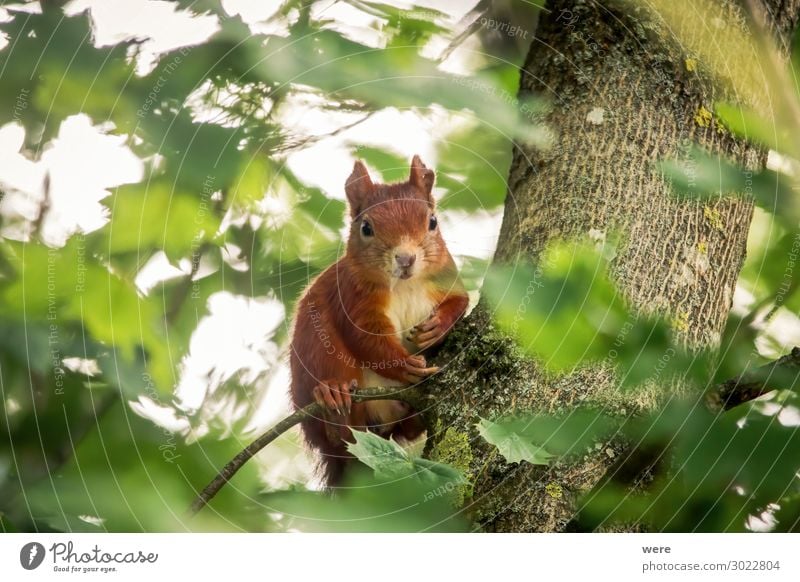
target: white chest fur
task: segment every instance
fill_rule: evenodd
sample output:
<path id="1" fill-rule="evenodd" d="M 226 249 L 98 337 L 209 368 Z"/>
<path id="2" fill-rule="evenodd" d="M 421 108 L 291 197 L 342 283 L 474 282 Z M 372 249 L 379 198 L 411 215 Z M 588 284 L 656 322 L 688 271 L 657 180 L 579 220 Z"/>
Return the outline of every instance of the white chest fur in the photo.
<path id="1" fill-rule="evenodd" d="M 426 320 L 431 314 L 435 305 L 428 292 L 427 287 L 424 282 L 418 279 L 413 278 L 406 280 L 398 280 L 391 289 L 390 300 L 388 308 L 388 315 L 396 330 L 398 337 L 403 343 L 406 348 L 413 349 L 413 345 L 402 339 L 407 336 L 413 327 Z"/>
<path id="2" fill-rule="evenodd" d="M 417 350 L 416 346 L 404 339 L 408 335 L 412 328 L 427 319 L 431 314 L 435 305 L 428 292 L 425 283 L 414 278 L 406 280 L 398 280 L 391 289 L 390 299 L 387 314 L 395 328 L 398 338 L 407 349 L 414 354 Z M 395 401 L 371 401 L 366 403 L 368 414 L 371 420 L 389 425 L 406 414 L 404 406 Z M 381 386 L 402 385 L 402 382 L 386 378 L 371 370 L 365 370 L 362 381 L 364 386 Z"/>

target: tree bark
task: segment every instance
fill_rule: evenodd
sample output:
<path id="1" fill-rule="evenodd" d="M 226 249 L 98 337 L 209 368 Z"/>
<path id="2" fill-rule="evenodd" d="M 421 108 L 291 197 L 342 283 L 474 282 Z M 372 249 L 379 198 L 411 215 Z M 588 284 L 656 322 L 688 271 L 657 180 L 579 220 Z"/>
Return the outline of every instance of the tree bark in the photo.
<path id="1" fill-rule="evenodd" d="M 756 170 L 764 164 L 767 153 L 730 136 L 709 113 L 719 100 L 758 101 L 737 94 L 736 88 L 711 77 L 671 35 L 675 31 L 651 13 L 628 3 L 554 0 L 543 13 L 521 75 L 519 96 L 542 95 L 554 104 L 543 120 L 554 132 L 554 147 L 544 152 L 521 145 L 514 148 L 503 221 L 495 262 L 534 261 L 549 242 L 587 236 L 598 240 L 616 233 L 621 237 L 611 272 L 635 312 L 667 314 L 679 338 L 689 346 L 716 346 L 727 318 L 744 255 L 753 205 L 746 199 L 725 199 L 709 203 L 677 201 L 654 164 L 661 159 L 686 157 L 693 142 Z M 452 333 L 437 361 L 448 365 L 430 392 L 428 455 L 461 468 L 471 482 L 462 495 L 477 526 L 486 531 L 561 531 L 573 516 L 577 496 L 593 486 L 625 451 L 625 442 L 598 442 L 581 456 L 549 467 L 507 463 L 474 429 L 478 420 L 521 411 L 565 412 L 584 402 L 623 417 L 656 407 L 661 395 L 656 387 L 628 392 L 618 391 L 613 369 L 603 364 L 586 366 L 555 378 L 518 352 L 512 341 L 493 327 L 490 310 L 482 303 Z M 784 40 L 797 22 L 798 0 L 765 1 L 779 39 Z M 737 2 L 719 0 L 709 3 L 725 22 L 736 22 L 745 30 L 745 13 Z"/>

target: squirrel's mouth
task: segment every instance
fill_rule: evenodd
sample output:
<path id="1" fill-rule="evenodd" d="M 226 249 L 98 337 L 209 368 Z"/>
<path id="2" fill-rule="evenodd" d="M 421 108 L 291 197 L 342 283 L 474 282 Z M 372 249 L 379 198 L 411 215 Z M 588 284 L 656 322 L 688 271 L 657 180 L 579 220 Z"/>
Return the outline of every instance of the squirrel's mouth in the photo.
<path id="1" fill-rule="evenodd" d="M 398 279 L 402 280 L 406 280 L 412 277 L 414 273 L 412 269 L 408 268 L 396 268 L 392 274 Z"/>

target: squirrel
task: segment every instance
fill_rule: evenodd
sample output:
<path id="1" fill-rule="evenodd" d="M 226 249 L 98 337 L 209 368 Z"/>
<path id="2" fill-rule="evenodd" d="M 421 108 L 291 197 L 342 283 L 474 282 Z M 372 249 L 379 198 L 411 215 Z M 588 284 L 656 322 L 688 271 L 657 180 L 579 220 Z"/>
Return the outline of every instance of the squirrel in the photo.
<path id="1" fill-rule="evenodd" d="M 324 410 L 322 416 L 304 418 L 301 425 L 307 443 L 320 454 L 321 477 L 328 488 L 339 484 L 352 457 L 345 444 L 355 442 L 350 429 L 373 432 L 405 443 L 419 439 L 426 429 L 417 413 L 405 402 L 386 400 L 352 403 L 351 393 L 362 387 L 414 385 L 439 370 L 427 363 L 423 353 L 441 342 L 468 307 L 468 297 L 440 231 L 432 191 L 435 177 L 418 156 L 413 156 L 408 181 L 391 184 L 373 183 L 364 164 L 358 160 L 344 186 L 351 217 L 349 236 L 344 256 L 314 279 L 297 302 L 290 347 L 291 395 L 295 410 L 317 401 Z"/>

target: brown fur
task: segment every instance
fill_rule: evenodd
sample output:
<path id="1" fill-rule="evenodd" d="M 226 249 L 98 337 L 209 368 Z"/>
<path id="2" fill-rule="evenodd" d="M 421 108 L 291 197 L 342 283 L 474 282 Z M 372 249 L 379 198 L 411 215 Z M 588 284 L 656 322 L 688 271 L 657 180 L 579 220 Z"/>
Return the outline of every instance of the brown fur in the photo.
<path id="1" fill-rule="evenodd" d="M 365 379 L 384 379 L 386 384 L 407 385 L 420 379 L 411 372 L 427 365 L 407 337 L 427 337 L 417 329 L 396 329 L 391 306 L 405 293 L 410 308 L 432 304 L 433 313 L 430 321 L 424 317 L 413 325 L 435 322 L 432 333 L 438 338 L 419 343 L 438 343 L 465 311 L 468 300 L 438 227 L 431 231 L 428 225 L 435 206 L 432 195 L 434 174 L 415 155 L 408 181 L 396 184 L 373 184 L 363 164 L 357 162 L 345 185 L 352 221 L 346 254 L 313 281 L 297 304 L 290 355 L 292 382 L 291 389 L 294 406 L 300 408 L 313 402 L 321 384 L 341 386 L 352 381 L 363 387 Z M 329 406 L 321 417 L 305 419 L 302 426 L 307 442 L 321 454 L 322 477 L 327 485 L 339 483 L 350 457 L 345 442 L 353 440 L 349 429 L 370 430 L 383 435 L 409 440 L 419 437 L 425 431 L 418 415 L 402 402 L 390 401 L 353 404 L 349 413 Z M 401 282 L 397 276 L 396 254 L 400 252 L 413 253 L 416 258 L 411 277 Z M 365 237 L 360 230 L 365 219 L 375 232 L 373 236 Z M 421 376 L 433 373 L 428 369 Z"/>

